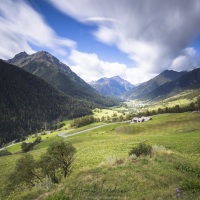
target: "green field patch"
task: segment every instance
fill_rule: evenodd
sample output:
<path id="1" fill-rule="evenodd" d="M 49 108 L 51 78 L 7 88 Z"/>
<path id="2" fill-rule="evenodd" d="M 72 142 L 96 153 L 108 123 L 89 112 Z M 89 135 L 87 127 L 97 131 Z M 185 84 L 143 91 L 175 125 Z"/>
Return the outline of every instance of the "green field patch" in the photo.
<path id="1" fill-rule="evenodd" d="M 200 195 L 200 190 L 198 190 L 199 177 L 198 176 L 200 167 L 199 163 L 200 159 L 200 113 L 187 113 L 154 115 L 152 120 L 147 122 L 136 124 L 113 124 L 76 135 L 65 138 L 57 136 L 58 132 L 48 136 L 46 134 L 41 143 L 38 144 L 35 150 L 29 151 L 38 160 L 40 155 L 45 152 L 50 143 L 55 140 L 61 140 L 70 141 L 77 150 L 71 175 L 55 188 L 48 191 L 50 196 L 41 198 L 42 199 L 53 199 L 64 196 L 63 198 L 74 199 L 123 199 L 177 199 L 176 188 L 183 188 L 181 194 L 181 199 L 197 199 Z M 0 157 L 0 182 L 7 182 L 6 177 L 13 168 L 15 162 L 22 154 L 17 154 L 9 156 Z M 138 158 L 133 157 L 129 157 L 128 152 L 135 146 L 144 141 L 147 145 L 156 146 L 156 152 L 151 156 L 142 156 Z M 89 128 L 95 124 L 79 129 L 75 129 L 72 133 Z M 29 191 L 24 191 L 26 197 Z M 13 200 L 15 195 L 13 194 Z"/>

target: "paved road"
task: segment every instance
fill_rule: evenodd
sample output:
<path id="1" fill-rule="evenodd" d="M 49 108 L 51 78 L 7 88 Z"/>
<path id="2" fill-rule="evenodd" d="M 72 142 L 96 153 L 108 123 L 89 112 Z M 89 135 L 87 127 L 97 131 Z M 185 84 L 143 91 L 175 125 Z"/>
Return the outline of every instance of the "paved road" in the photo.
<path id="1" fill-rule="evenodd" d="M 67 132 L 63 132 L 58 134 L 58 136 L 66 138 L 67 137 L 69 137 L 79 134 L 90 131 L 96 129 L 110 125 L 117 124 L 126 123 L 131 121 L 125 121 L 121 122 L 118 122 L 105 124 L 101 125 L 91 128 L 81 131 L 79 131 L 75 133 L 67 135 L 66 136 Z"/>
<path id="2" fill-rule="evenodd" d="M 58 136 L 66 138 L 67 137 L 69 137 L 79 134 L 90 131 L 96 129 L 106 126 L 115 124 L 126 123 L 131 121 L 125 121 L 121 122 L 118 122 L 105 124 L 101 125 L 91 128 L 81 131 L 79 131 L 75 133 L 67 135 L 66 136 L 67 132 L 63 132 L 58 134 Z M 14 145 L 18 144 L 18 143 L 14 143 L 12 144 L 7 146 L 0 149 L 0 151 Z M 22 142 L 18 142 L 20 143 Z"/>

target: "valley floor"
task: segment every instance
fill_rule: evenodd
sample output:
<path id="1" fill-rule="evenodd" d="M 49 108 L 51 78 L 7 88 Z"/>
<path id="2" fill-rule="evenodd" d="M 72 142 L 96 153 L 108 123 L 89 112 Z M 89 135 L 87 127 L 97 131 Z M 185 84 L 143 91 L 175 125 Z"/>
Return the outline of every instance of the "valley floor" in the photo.
<path id="1" fill-rule="evenodd" d="M 127 123 L 121 124 L 112 124 L 80 134 L 65 138 L 56 136 L 64 130 L 45 137 L 42 142 L 37 145 L 37 148 L 30 152 L 37 159 L 46 149 L 51 142 L 55 140 L 64 140 L 69 141 L 76 147 L 77 151 L 76 158 L 73 165 L 73 172 L 60 184 L 54 186 L 48 190 L 44 188 L 36 187 L 30 191 L 26 190 L 20 193 L 14 193 L 9 196 L 1 196 L 2 199 L 46 199 L 50 200 L 57 199 L 121 199 L 134 199 L 139 200 L 146 199 L 150 200 L 159 199 L 176 199 L 180 197 L 182 199 L 200 199 L 200 117 L 200 113 L 190 113 L 170 114 L 165 114 L 154 116 L 152 120 L 144 123 L 134 124 Z M 10 156 L 0 157 L 0 194 L 6 184 L 8 174 L 13 170 L 15 162 L 22 154 L 14 154 Z M 145 156 L 137 157 L 127 155 L 132 148 L 142 142 L 153 146 L 153 152 L 152 156 Z M 17 152 L 17 147 L 9 147 L 13 148 L 13 152 Z M 76 132 L 83 129 L 77 129 Z"/>

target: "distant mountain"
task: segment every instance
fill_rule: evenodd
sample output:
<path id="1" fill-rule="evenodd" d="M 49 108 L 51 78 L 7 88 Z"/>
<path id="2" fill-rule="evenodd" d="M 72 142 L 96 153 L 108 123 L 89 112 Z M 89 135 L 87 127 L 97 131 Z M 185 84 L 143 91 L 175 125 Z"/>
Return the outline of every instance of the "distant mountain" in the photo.
<path id="1" fill-rule="evenodd" d="M 182 76 L 175 80 L 164 84 L 152 91 L 145 97 L 145 99 L 154 100 L 159 100 L 170 97 L 179 93 L 185 90 L 192 89 L 196 89 L 200 88 L 200 67 L 189 72 L 183 74 Z"/>
<path id="2" fill-rule="evenodd" d="M 43 80 L 15 66 L 0 60 L 0 147 L 4 143 L 6 143 L 34 132 L 38 131 L 42 128 L 44 128 L 44 124 L 48 125 L 54 122 L 58 121 L 64 117 L 70 118 L 77 117 L 85 115 L 92 113 L 88 103 L 76 99 L 64 94 L 60 92 Z"/>
<path id="3" fill-rule="evenodd" d="M 51 85 L 57 89 L 65 93 L 66 94 L 79 99 L 90 101 L 93 105 L 97 106 L 101 105 L 102 106 L 111 106 L 116 104 L 115 100 L 110 99 L 99 94 L 88 84 L 78 76 L 66 65 L 61 62 L 55 57 L 45 51 L 42 51 L 29 55 L 25 52 L 22 52 L 16 55 L 14 58 L 7 60 L 8 63 L 15 65 L 27 71 L 28 72 L 33 74 L 46 81 Z"/>
<path id="4" fill-rule="evenodd" d="M 148 81 L 141 84 L 136 87 L 135 87 L 124 95 L 125 98 L 130 100 L 133 99 L 146 99 L 147 94 L 148 94 L 157 88 L 164 84 L 172 81 L 175 80 L 186 73 L 187 72 L 178 72 L 171 70 L 165 70 L 160 74 L 152 79 L 151 79 Z"/>
<path id="5" fill-rule="evenodd" d="M 120 97 L 126 92 L 130 90 L 134 87 L 132 84 L 127 81 L 123 79 L 118 76 L 114 76 L 116 77 L 108 78 L 102 78 L 96 81 L 93 81 L 89 83 L 92 87 L 102 94 L 107 96 L 116 97 Z"/>

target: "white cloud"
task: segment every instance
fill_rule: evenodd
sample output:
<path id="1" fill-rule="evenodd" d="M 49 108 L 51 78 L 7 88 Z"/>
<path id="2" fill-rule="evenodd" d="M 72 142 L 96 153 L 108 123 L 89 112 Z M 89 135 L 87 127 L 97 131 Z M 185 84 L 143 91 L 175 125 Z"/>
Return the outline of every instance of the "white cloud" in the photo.
<path id="1" fill-rule="evenodd" d="M 184 71 L 192 70 L 194 68 L 199 67 L 200 61 L 200 60 L 199 56 L 198 56 L 196 51 L 193 48 L 189 47 L 191 48 L 187 48 L 183 50 L 181 54 L 172 61 L 171 68 L 172 69 L 176 71 L 181 71 L 186 70 Z"/>
<path id="2" fill-rule="evenodd" d="M 96 39 L 109 45 L 114 45 L 123 52 L 127 54 L 129 58 L 133 60 L 134 67 L 127 66 L 116 62 L 111 63 L 106 61 L 100 60 L 96 54 L 89 54 L 75 50 L 76 42 L 65 38 L 59 37 L 53 29 L 46 23 L 44 18 L 37 12 L 25 1 L 0 0 L 0 58 L 7 59 L 22 51 L 27 51 L 27 53 L 33 53 L 32 45 L 43 49 L 47 49 L 55 55 L 62 55 L 62 59 L 66 58 L 66 49 L 71 50 L 68 62 L 72 64 L 72 69 L 86 81 L 95 80 L 104 76 L 109 77 L 118 75 L 133 83 L 143 82 L 166 69 L 170 68 L 179 71 L 193 68 L 198 65 L 199 61 L 194 48 L 188 48 L 188 46 L 197 35 L 200 34 L 200 5 L 199 0 L 170 0 L 166 1 L 156 0 L 108 0 L 76 0 L 72 1 L 60 0 L 49 0 L 53 5 L 66 14 L 71 16 L 82 23 L 92 23 L 97 26 L 97 30 L 92 33 Z"/>
<path id="3" fill-rule="evenodd" d="M 199 0 L 189 1 L 191 0 L 170 0 L 166 1 L 156 0 L 116 0 L 77 0 L 69 2 L 65 0 L 50 0 L 53 5 L 63 12 L 82 22 L 88 23 L 88 21 L 82 19 L 95 19 L 91 21 L 99 28 L 92 34 L 100 41 L 110 45 L 114 45 L 119 49 L 127 54 L 136 63 L 138 71 L 144 72 L 144 77 L 155 73 L 159 73 L 169 68 L 174 59 L 185 49 L 200 32 L 200 5 Z M 183 57 L 179 57 L 177 61 L 183 59 Z"/>
<path id="4" fill-rule="evenodd" d="M 76 73 L 83 79 L 88 82 L 92 81 L 93 80 L 97 80 L 103 77 L 108 77 L 119 76 L 135 84 L 139 82 L 147 81 L 148 79 L 153 77 L 153 75 L 145 75 L 144 71 L 142 69 L 136 68 L 128 68 L 125 64 L 121 64 L 116 62 L 113 62 L 113 63 L 100 60 L 97 55 L 93 53 L 93 54 L 81 52 L 76 50 L 72 50 L 70 57 L 69 55 L 70 65 L 71 69 Z"/>
<path id="5" fill-rule="evenodd" d="M 32 44 L 38 47 L 51 49 L 51 51 L 60 53 L 65 55 L 64 47 L 68 47 L 70 48 L 75 46 L 75 42 L 58 36 L 56 34 L 46 23 L 39 13 L 38 13 L 29 5 L 24 1 L 0 0 L 0 39 L 1 37 L 0 44 L 0 57 L 4 59 L 10 58 L 21 51 L 27 51 L 27 53 L 32 53 L 34 52 L 30 45 Z"/>

